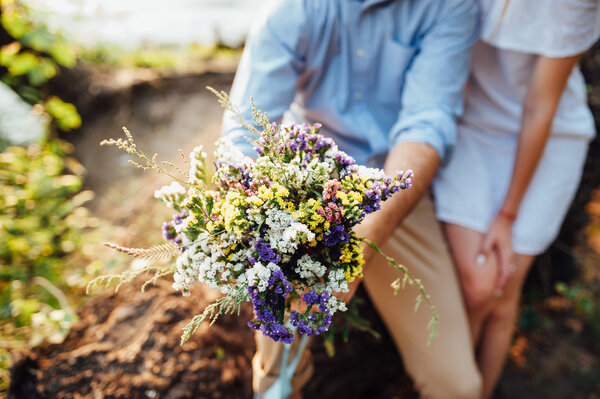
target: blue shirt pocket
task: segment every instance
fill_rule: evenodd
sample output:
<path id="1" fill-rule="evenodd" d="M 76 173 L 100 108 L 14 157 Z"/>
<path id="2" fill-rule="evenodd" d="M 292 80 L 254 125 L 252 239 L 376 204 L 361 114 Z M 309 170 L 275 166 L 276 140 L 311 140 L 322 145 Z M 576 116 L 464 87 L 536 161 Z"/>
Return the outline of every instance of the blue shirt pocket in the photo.
<path id="1" fill-rule="evenodd" d="M 396 110 L 400 109 L 402 90 L 406 71 L 416 51 L 416 47 L 409 46 L 399 43 L 392 39 L 383 42 L 379 68 L 379 75 L 375 86 L 377 90 L 376 95 L 377 99 L 381 101 L 382 105 Z"/>

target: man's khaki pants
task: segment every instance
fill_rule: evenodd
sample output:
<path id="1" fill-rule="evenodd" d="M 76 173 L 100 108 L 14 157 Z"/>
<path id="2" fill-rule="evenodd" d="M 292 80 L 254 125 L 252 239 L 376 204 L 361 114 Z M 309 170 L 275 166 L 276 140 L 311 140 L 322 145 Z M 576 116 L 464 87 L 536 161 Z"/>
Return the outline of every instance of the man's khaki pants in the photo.
<path id="1" fill-rule="evenodd" d="M 469 329 L 458 282 L 446 242 L 443 237 L 440 226 L 435 217 L 433 203 L 426 194 L 382 248 L 383 252 L 408 268 L 411 274 L 422 281 L 439 315 L 439 334 L 431 344 L 427 346 L 428 333 L 427 326 L 431 318 L 431 313 L 426 303 L 421 304 L 418 312 L 414 313 L 416 288 L 408 285 L 395 296 L 390 285 L 396 278 L 396 273 L 381 256 L 375 254 L 365 267 L 364 282 L 368 295 L 385 323 L 402 356 L 405 369 L 411 377 L 422 398 L 467 399 L 481 397 L 481 378 L 476 365 Z M 253 360 L 253 387 L 256 392 L 265 392 L 277 378 L 283 344 L 276 343 L 259 333 L 256 337 L 257 352 Z M 303 356 L 293 380 L 294 390 L 299 390 L 310 378 L 314 370 L 308 349 Z"/>

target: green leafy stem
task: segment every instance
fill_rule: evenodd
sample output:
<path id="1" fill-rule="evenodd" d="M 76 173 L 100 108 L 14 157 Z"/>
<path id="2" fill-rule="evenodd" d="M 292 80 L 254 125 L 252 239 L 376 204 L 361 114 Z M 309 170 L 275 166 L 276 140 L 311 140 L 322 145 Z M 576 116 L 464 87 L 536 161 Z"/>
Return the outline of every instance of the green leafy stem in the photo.
<path id="1" fill-rule="evenodd" d="M 410 274 L 407 267 L 398 263 L 392 258 L 384 254 L 375 243 L 370 240 L 365 238 L 360 239 L 368 245 L 380 255 L 386 259 L 390 266 L 392 266 L 398 275 L 397 279 L 393 281 L 391 285 L 394 290 L 394 294 L 398 293 L 400 289 L 404 289 L 408 283 L 409 286 L 415 286 L 419 292 L 415 300 L 416 301 L 414 311 L 417 312 L 423 300 L 425 300 L 429 306 L 432 314 L 432 318 L 428 324 L 427 328 L 430 333 L 427 344 L 429 345 L 438 334 L 439 316 L 434 306 L 421 281 Z"/>

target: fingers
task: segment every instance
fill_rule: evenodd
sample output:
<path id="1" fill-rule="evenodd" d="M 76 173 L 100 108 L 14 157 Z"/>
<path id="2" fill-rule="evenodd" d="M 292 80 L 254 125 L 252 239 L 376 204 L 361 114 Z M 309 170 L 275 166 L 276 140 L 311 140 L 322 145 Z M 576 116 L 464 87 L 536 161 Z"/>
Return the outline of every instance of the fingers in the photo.
<path id="1" fill-rule="evenodd" d="M 496 296 L 500 296 L 507 282 L 512 275 L 516 270 L 516 257 L 511 247 L 505 244 L 505 245 L 497 249 L 498 257 L 498 277 L 496 282 L 495 293 Z"/>
<path id="2" fill-rule="evenodd" d="M 362 278 L 356 278 L 353 282 L 349 283 L 348 284 L 348 291 L 346 292 L 335 292 L 333 295 L 347 304 L 349 304 L 352 299 L 356 293 L 357 290 L 362 281 Z"/>
<path id="3" fill-rule="evenodd" d="M 486 234 L 482 242 L 480 249 L 476 258 L 476 264 L 478 267 L 482 267 L 485 265 L 493 247 L 493 238 L 491 234 Z"/>
<path id="4" fill-rule="evenodd" d="M 485 235 L 482 243 L 480 252 L 476 259 L 477 266 L 482 266 L 486 264 L 489 256 L 496 256 L 497 262 L 497 276 L 494 288 L 494 296 L 500 297 L 507 282 L 516 269 L 515 265 L 516 257 L 512 249 L 510 238 L 506 239 L 504 235 L 492 229 L 489 233 Z"/>
<path id="5" fill-rule="evenodd" d="M 494 235 L 492 234 L 486 234 L 482 242 L 478 257 L 477 258 L 477 263 L 480 267 L 481 266 L 485 263 L 487 258 L 491 252 L 494 245 Z"/>

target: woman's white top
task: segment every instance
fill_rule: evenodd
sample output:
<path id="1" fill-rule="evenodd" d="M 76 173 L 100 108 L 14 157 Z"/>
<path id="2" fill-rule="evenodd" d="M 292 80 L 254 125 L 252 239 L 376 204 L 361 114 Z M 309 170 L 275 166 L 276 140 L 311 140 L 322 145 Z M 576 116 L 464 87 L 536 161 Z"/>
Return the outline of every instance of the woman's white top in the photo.
<path id="1" fill-rule="evenodd" d="M 482 15 L 481 40 L 500 48 L 527 53 L 539 54 L 552 58 L 568 57 L 585 51 L 591 47 L 600 35 L 600 9 L 598 0 L 481 0 Z"/>
<path id="2" fill-rule="evenodd" d="M 540 56 L 560 58 L 579 54 L 590 48 L 600 35 L 600 0 L 481 0 L 482 10 L 482 31 L 480 41 L 474 46 L 471 66 L 472 72 L 467 87 L 465 111 L 461 122 L 479 130 L 498 133 L 519 134 L 523 104 L 536 60 Z M 587 105 L 586 86 L 579 68 L 575 68 L 570 76 L 558 107 L 552 127 L 552 135 L 592 138 L 595 134 L 593 117 Z"/>
<path id="3" fill-rule="evenodd" d="M 481 0 L 483 8 L 482 23 L 482 36 L 473 49 L 471 72 L 466 88 L 465 111 L 459 122 L 457 140 L 453 155 L 448 164 L 440 168 L 433 184 L 437 218 L 442 221 L 467 227 L 485 233 L 501 207 L 511 182 L 512 171 L 519 140 L 523 104 L 538 56 L 565 57 L 578 54 L 591 47 L 600 34 L 600 0 Z M 595 133 L 593 118 L 587 104 L 586 87 L 580 71 L 576 67 L 569 78 L 554 119 L 551 134 L 540 162 L 520 206 L 517 219 L 513 225 L 512 245 L 517 253 L 535 255 L 544 251 L 556 237 L 579 183 L 588 147 L 588 141 Z"/>

